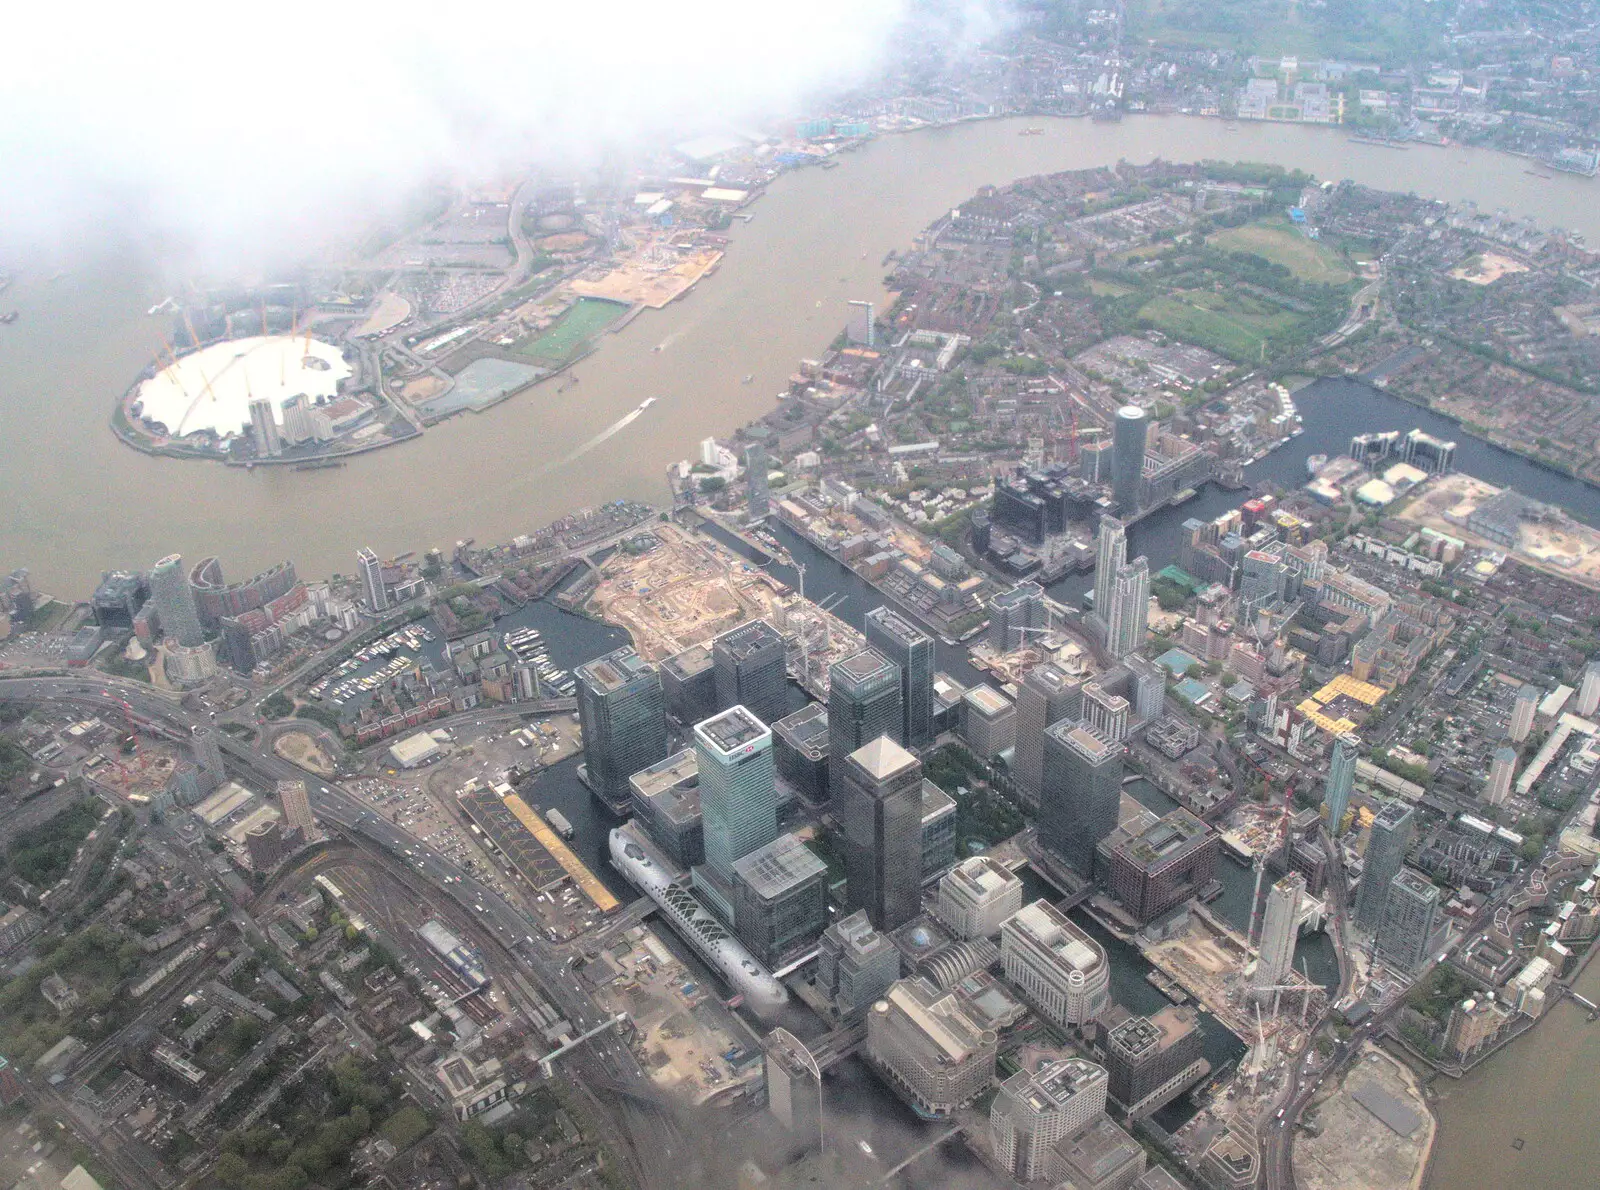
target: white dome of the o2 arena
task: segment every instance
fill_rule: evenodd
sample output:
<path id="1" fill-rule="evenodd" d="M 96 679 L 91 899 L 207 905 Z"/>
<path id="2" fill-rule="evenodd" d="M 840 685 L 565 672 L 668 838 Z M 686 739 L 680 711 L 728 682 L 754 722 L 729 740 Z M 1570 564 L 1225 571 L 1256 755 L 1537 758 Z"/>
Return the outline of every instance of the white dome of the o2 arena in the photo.
<path id="1" fill-rule="evenodd" d="M 239 433 L 250 422 L 249 405 L 253 400 L 269 400 L 276 422 L 283 423 L 282 401 L 303 393 L 313 401 L 337 396 L 339 382 L 353 374 L 337 346 L 305 336 L 271 335 L 221 341 L 184 356 L 141 384 L 138 394 L 142 419 L 163 424 L 171 437 L 178 438 L 208 430 L 220 438 Z"/>

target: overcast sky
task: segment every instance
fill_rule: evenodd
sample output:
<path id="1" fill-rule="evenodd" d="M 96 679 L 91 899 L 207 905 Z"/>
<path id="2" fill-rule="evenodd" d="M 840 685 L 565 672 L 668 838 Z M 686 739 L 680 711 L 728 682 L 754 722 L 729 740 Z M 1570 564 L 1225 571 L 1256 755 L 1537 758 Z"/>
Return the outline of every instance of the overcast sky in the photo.
<path id="1" fill-rule="evenodd" d="M 90 3 L 31 3 L 8 15 L 6 68 L 0 75 L 0 212 L 9 239 L 59 237 L 92 222 L 121 218 L 219 264 L 304 254 L 322 235 L 432 176 L 472 179 L 536 161 L 570 162 L 665 135 L 688 135 L 792 112 L 809 97 L 870 78 L 913 0 L 698 0 L 688 5 L 622 0 L 610 4 L 347 0 L 289 8 L 269 3 Z M 967 33 L 989 28 L 987 0 L 953 0 Z"/>

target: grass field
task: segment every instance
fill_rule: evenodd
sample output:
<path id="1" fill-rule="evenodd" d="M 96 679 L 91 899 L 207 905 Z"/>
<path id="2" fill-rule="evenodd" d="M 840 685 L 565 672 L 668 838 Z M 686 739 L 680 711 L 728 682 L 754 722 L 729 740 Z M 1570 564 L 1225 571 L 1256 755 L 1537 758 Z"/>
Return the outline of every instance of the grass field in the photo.
<path id="1" fill-rule="evenodd" d="M 1353 274 L 1339 255 L 1331 249 L 1298 233 L 1286 219 L 1274 218 L 1218 232 L 1209 237 L 1207 244 L 1220 250 L 1251 253 L 1288 268 L 1298 279 L 1321 284 L 1341 284 L 1351 279 Z"/>
<path id="2" fill-rule="evenodd" d="M 1162 331 L 1184 341 L 1210 349 L 1241 363 L 1260 358 L 1263 340 L 1292 330 L 1301 323 L 1300 316 L 1243 296 L 1220 294 L 1210 291 L 1181 291 L 1155 298 L 1140 309 L 1140 316 Z"/>
<path id="3" fill-rule="evenodd" d="M 576 354 L 589 340 L 626 313 L 627 307 L 621 303 L 586 297 L 580 299 L 551 327 L 517 349 L 517 353 L 547 365 L 558 366 Z"/>
<path id="4" fill-rule="evenodd" d="M 1095 278 L 1090 280 L 1089 284 L 1091 292 L 1096 296 L 1122 297 L 1135 291 L 1132 287 L 1115 282 Z"/>

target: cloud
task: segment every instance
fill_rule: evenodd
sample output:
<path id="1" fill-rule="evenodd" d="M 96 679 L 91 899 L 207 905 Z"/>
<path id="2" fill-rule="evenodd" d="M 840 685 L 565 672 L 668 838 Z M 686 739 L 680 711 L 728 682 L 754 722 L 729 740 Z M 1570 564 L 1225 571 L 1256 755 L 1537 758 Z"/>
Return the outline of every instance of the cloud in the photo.
<path id="1" fill-rule="evenodd" d="M 8 238 L 74 235 L 85 225 L 121 220 L 221 258 L 295 258 L 430 177 L 468 178 L 536 163 L 577 167 L 654 141 L 800 111 L 808 99 L 874 78 L 907 21 L 953 39 L 994 29 L 991 5 L 980 0 L 954 0 L 931 10 L 915 0 L 701 0 L 689 6 L 631 0 L 602 4 L 483 0 L 461 4 L 363 0 L 308 6 L 179 2 L 144 6 L 93 0 L 86 5 L 32 4 L 9 17 L 7 69 L 0 77 L 0 184 Z"/>

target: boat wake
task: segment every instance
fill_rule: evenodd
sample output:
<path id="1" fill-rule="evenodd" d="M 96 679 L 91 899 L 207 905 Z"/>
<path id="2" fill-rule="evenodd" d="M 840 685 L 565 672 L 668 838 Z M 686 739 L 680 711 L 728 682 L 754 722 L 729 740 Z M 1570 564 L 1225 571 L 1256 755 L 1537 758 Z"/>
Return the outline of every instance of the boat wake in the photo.
<path id="1" fill-rule="evenodd" d="M 656 401 L 655 396 L 647 399 L 637 407 L 565 456 L 541 469 L 542 473 L 570 464 L 601 445 L 609 439 L 633 423 Z"/>

